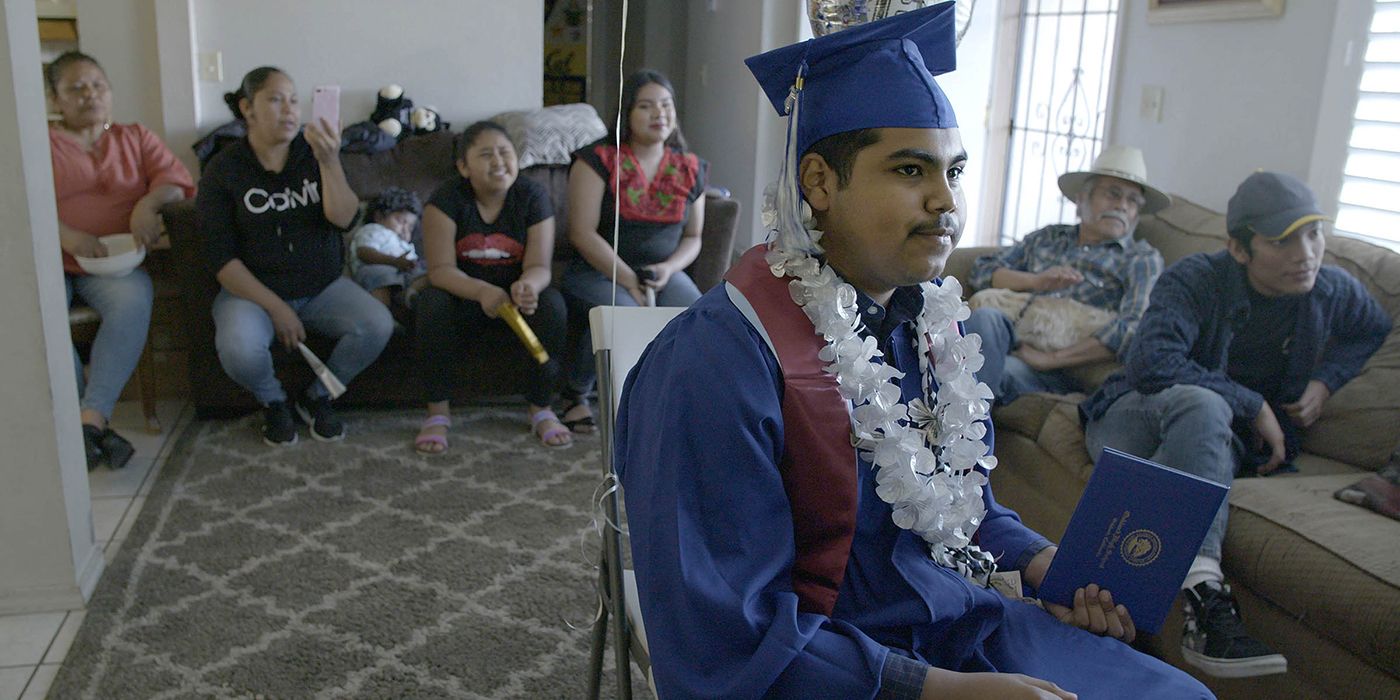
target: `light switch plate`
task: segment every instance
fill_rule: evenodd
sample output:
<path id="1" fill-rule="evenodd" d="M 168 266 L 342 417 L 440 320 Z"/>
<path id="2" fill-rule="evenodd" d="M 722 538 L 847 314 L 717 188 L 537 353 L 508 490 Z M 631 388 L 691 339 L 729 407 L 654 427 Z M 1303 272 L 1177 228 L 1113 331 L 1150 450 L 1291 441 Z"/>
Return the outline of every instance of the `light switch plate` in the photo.
<path id="1" fill-rule="evenodd" d="M 1140 116 L 1144 119 L 1156 123 L 1162 122 L 1163 116 L 1164 88 L 1160 86 L 1153 86 L 1149 85 L 1143 87 L 1140 108 Z"/>
<path id="2" fill-rule="evenodd" d="M 198 54 L 199 77 L 201 81 L 208 82 L 223 82 L 222 57 L 221 52 L 202 52 Z"/>

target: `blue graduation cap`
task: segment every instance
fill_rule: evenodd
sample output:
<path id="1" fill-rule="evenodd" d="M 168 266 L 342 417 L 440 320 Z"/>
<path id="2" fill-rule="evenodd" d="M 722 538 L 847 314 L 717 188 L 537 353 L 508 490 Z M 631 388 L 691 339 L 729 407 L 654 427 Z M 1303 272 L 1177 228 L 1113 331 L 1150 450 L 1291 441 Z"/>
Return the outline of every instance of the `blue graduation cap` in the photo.
<path id="1" fill-rule="evenodd" d="M 750 57 L 745 62 L 780 115 L 788 115 L 800 108 L 796 133 L 795 154 L 800 156 L 816 141 L 834 134 L 865 128 L 903 127 L 920 128 L 956 128 L 956 117 L 947 98 L 933 78 L 956 68 L 955 2 L 950 1 L 885 18 Z"/>

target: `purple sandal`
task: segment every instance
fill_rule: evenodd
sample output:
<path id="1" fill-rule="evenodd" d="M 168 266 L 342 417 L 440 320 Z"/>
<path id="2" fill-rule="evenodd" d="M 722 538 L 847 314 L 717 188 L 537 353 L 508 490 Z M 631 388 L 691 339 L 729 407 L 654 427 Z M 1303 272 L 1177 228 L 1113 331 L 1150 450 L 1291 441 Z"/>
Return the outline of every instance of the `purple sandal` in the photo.
<path id="1" fill-rule="evenodd" d="M 552 448 L 569 447 L 572 443 L 572 432 L 560 422 L 558 416 L 550 409 L 543 409 L 530 416 L 530 429 L 544 446 Z M 539 432 L 540 423 L 553 420 L 557 426 Z M 568 436 L 568 440 L 556 444 L 548 441 L 560 435 Z"/>
<path id="2" fill-rule="evenodd" d="M 424 455 L 437 455 L 445 453 L 448 447 L 448 441 L 446 434 L 429 434 L 422 432 L 429 428 L 439 426 L 450 429 L 451 421 L 447 415 L 431 415 L 421 424 L 419 433 L 414 442 L 415 451 Z M 425 449 L 430 445 L 440 445 L 442 449 L 436 450 Z"/>

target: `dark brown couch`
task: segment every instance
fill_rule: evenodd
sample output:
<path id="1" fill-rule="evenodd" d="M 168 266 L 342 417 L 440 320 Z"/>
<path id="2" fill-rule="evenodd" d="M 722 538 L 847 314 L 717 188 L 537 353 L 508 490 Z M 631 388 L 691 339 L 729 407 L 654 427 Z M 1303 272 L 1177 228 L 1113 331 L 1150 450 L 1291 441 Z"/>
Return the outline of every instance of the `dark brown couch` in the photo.
<path id="1" fill-rule="evenodd" d="M 249 411 L 258 407 L 252 396 L 227 378 L 214 352 L 214 326 L 210 308 L 219 286 L 202 258 L 192 200 L 167 207 L 164 213 L 181 292 L 181 325 L 190 345 L 188 368 L 192 400 L 200 417 L 225 416 Z M 456 135 L 445 131 L 406 139 L 391 150 L 372 155 L 345 154 L 342 159 L 350 185 L 362 200 L 372 198 L 391 185 L 416 191 L 425 201 L 441 182 L 456 175 L 453 156 Z M 456 401 L 514 394 L 532 360 L 504 327 L 498 332 L 488 332 L 466 349 L 458 369 Z M 422 400 L 415 374 L 411 331 L 407 334 L 396 334 L 379 359 L 351 383 L 338 405 L 365 406 L 417 406 Z M 718 283 L 732 256 L 740 203 L 712 190 L 706 198 L 701 254 L 687 271 L 703 292 Z M 551 194 L 556 219 L 555 286 L 560 281 L 561 261 L 572 255 L 565 233 L 568 165 L 538 165 L 526 169 L 520 174 L 543 184 Z M 279 377 L 290 391 L 310 383 L 312 376 L 303 361 L 279 349 L 273 349 Z M 323 358 L 332 346 L 326 339 L 313 337 L 309 343 Z M 576 316 L 570 319 L 570 343 L 579 337 L 583 325 Z"/>

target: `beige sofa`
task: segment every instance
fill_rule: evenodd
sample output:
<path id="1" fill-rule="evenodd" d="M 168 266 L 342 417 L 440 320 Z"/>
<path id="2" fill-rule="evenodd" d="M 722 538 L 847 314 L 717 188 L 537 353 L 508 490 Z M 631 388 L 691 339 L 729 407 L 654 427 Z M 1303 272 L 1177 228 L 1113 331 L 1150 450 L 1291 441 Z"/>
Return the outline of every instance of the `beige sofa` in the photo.
<path id="1" fill-rule="evenodd" d="M 1320 420 L 1307 432 L 1296 475 L 1236 481 L 1230 496 L 1230 520 L 1222 566 L 1235 590 L 1248 628 L 1289 658 L 1288 674 L 1251 679 L 1219 680 L 1202 675 L 1183 663 L 1179 649 L 1181 626 L 1179 605 L 1158 638 L 1143 640 L 1144 648 L 1195 674 L 1223 698 L 1400 698 L 1400 522 L 1334 499 L 1332 493 L 1383 466 L 1400 445 L 1400 253 L 1336 235 L 1327 242 L 1327 258 L 1361 280 L 1395 321 L 1397 328 L 1356 378 L 1331 397 Z M 1054 540 L 1061 536 L 1092 470 L 1076 408 L 1083 395 L 1031 394 L 994 411 L 999 465 L 991 478 L 998 500 L 1018 510 L 1027 524 Z M 1189 254 L 1223 249 L 1226 238 L 1223 215 L 1178 198 L 1173 206 L 1141 221 L 1137 234 L 1161 251 L 1168 265 Z M 946 273 L 966 281 L 973 258 L 993 249 L 971 248 L 955 251 Z M 1084 374 L 1099 381 L 1115 368 L 1112 364 L 1088 369 Z"/>

